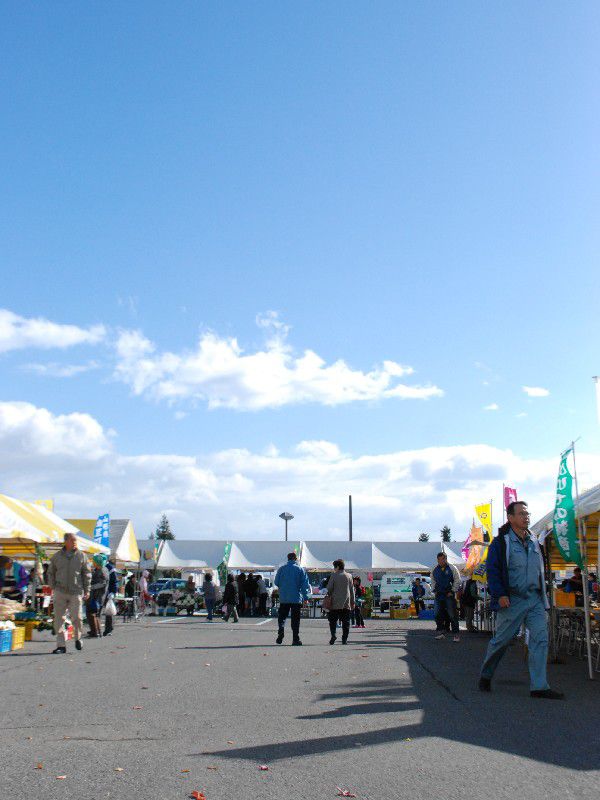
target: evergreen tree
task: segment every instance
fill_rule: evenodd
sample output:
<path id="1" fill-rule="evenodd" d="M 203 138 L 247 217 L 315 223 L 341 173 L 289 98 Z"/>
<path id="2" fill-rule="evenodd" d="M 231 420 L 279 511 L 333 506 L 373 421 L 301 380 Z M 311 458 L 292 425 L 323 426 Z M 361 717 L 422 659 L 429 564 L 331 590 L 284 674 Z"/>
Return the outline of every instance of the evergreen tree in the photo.
<path id="1" fill-rule="evenodd" d="M 429 534 L 423 532 L 419 534 L 418 541 L 421 542 L 428 542 L 429 540 Z"/>
<path id="2" fill-rule="evenodd" d="M 166 514 L 163 514 L 159 523 L 156 529 L 155 534 L 156 539 L 163 540 L 171 540 L 175 539 L 175 537 L 171 530 L 169 522 Z"/>
<path id="3" fill-rule="evenodd" d="M 451 542 L 451 530 L 449 526 L 445 525 L 441 530 L 441 541 L 446 543 Z"/>

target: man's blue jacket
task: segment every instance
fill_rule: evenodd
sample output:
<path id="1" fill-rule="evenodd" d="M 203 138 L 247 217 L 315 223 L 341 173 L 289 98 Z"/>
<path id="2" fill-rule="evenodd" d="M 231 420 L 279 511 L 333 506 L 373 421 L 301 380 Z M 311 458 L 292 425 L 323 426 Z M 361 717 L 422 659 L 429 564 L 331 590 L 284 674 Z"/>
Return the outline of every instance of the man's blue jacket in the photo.
<path id="1" fill-rule="evenodd" d="M 490 609 L 499 610 L 499 598 L 503 596 L 510 597 L 509 572 L 508 568 L 509 558 L 509 535 L 511 527 L 508 522 L 499 528 L 498 534 L 493 540 L 489 547 L 486 564 L 488 589 L 491 596 Z M 545 572 L 542 551 L 536 539 L 535 546 L 541 562 L 541 575 L 544 576 Z M 546 608 L 549 607 L 544 580 L 542 578 L 541 592 Z"/>
<path id="2" fill-rule="evenodd" d="M 280 603 L 285 603 L 298 604 L 307 599 L 310 593 L 310 586 L 307 574 L 303 568 L 299 566 L 295 560 L 291 559 L 286 564 L 279 567 L 274 580 L 274 584 L 278 587 Z"/>

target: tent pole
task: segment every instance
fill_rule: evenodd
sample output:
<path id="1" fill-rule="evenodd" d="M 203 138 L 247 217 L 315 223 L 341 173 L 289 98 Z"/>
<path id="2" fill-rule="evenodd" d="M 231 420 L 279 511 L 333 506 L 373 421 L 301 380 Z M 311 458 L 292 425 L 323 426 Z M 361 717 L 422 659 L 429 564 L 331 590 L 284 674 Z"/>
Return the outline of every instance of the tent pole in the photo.
<path id="1" fill-rule="evenodd" d="M 576 494 L 577 508 L 576 516 L 578 527 L 579 546 L 582 563 L 583 587 L 585 626 L 589 680 L 594 680 L 594 672 L 592 660 L 591 637 L 590 614 L 587 560 L 586 533 L 585 520 L 580 519 L 579 512 L 579 495 L 577 474 L 575 456 L 575 443 L 573 440 L 572 446 L 574 474 Z"/>

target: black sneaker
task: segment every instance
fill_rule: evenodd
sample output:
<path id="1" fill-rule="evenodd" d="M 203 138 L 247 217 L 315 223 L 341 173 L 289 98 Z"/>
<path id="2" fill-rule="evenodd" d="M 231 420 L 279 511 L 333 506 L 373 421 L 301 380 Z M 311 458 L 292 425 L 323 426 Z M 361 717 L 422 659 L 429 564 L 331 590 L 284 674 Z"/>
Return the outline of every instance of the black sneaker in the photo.
<path id="1" fill-rule="evenodd" d="M 294 646 L 302 646 L 302 643 L 300 639 L 297 639 L 292 642 L 293 647 Z"/>
<path id="2" fill-rule="evenodd" d="M 82 644 L 81 640 L 76 640 L 75 643 L 75 648 L 79 651 L 83 650 L 82 649 Z"/>
<path id="3" fill-rule="evenodd" d="M 544 690 L 532 690 L 529 695 L 534 698 L 538 698 L 556 700 L 564 700 L 565 698 L 564 693 L 555 691 L 550 689 Z"/>
<path id="4" fill-rule="evenodd" d="M 51 652 L 54 654 L 66 654 L 66 647 L 57 647 Z"/>
<path id="5" fill-rule="evenodd" d="M 278 644 L 282 644 L 284 637 L 284 632 L 280 630 L 276 639 L 276 643 Z"/>
<path id="6" fill-rule="evenodd" d="M 479 684 L 479 690 L 483 692 L 491 692 L 491 679 L 486 677 L 480 677 Z"/>
<path id="7" fill-rule="evenodd" d="M 343 638 L 342 639 L 342 645 L 347 645 L 347 639 Z"/>
<path id="8" fill-rule="evenodd" d="M 334 644 L 337 638 L 336 636 L 332 636 L 330 639 L 329 644 L 332 645 Z"/>

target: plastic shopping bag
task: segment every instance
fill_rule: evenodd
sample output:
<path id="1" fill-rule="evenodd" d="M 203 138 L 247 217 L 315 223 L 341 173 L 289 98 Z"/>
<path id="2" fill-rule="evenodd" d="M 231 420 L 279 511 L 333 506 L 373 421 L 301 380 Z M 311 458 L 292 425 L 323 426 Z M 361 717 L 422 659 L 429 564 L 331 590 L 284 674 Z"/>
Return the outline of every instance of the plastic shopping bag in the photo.
<path id="1" fill-rule="evenodd" d="M 113 599 L 110 597 L 105 606 L 105 615 L 110 616 L 117 616 L 117 609 Z"/>

